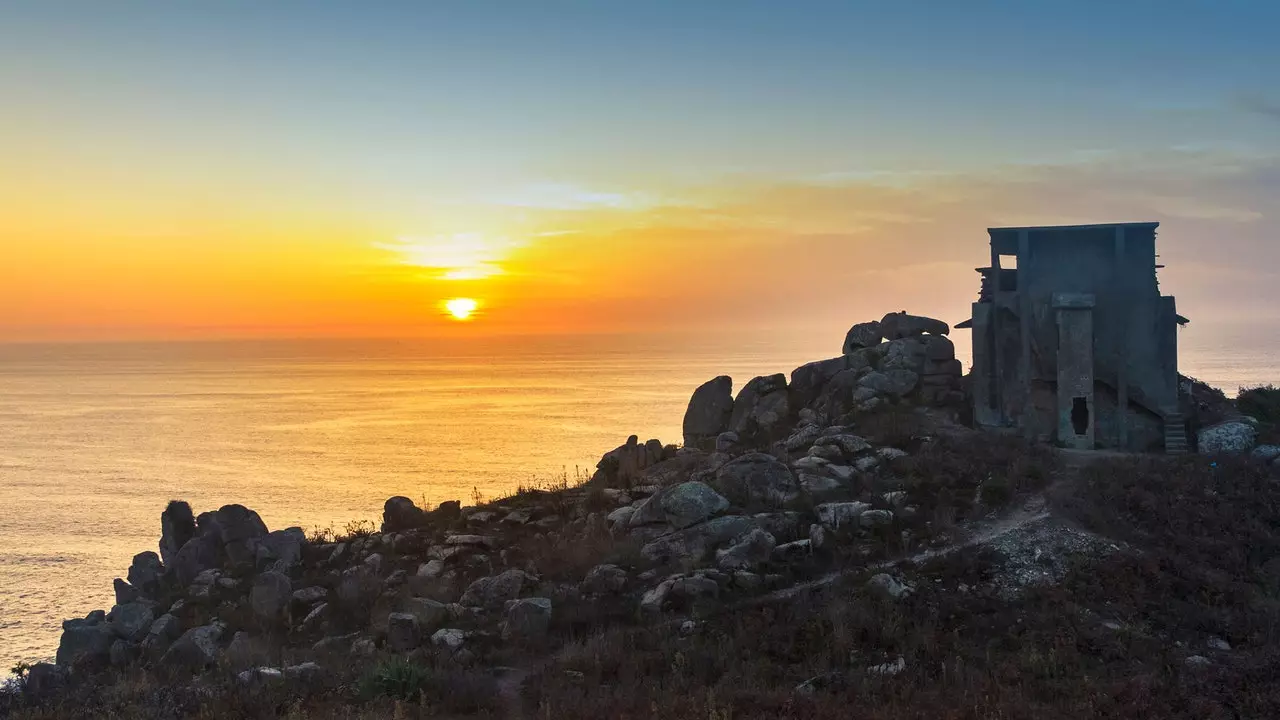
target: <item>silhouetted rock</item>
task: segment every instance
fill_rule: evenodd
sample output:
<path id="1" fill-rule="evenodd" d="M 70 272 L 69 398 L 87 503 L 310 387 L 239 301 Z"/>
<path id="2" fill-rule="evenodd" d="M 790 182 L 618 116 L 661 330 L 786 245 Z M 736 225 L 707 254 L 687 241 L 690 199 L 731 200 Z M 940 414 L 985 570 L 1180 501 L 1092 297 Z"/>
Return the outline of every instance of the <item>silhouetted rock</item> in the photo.
<path id="1" fill-rule="evenodd" d="M 743 438 L 767 437 L 779 429 L 789 416 L 790 410 L 786 376 L 780 373 L 770 376 L 762 376 L 754 378 L 745 385 L 734 402 L 728 429 Z"/>
<path id="2" fill-rule="evenodd" d="M 174 500 L 170 502 L 161 515 L 162 536 L 159 544 L 160 552 L 164 565 L 168 566 L 173 562 L 180 549 L 195 535 L 196 525 L 194 516 L 188 502 Z"/>
<path id="3" fill-rule="evenodd" d="M 384 505 L 383 515 L 382 532 L 397 532 L 412 529 L 422 526 L 426 520 L 426 514 L 411 499 L 401 496 L 396 496 L 388 499 Z"/>
<path id="4" fill-rule="evenodd" d="M 842 353 L 849 354 L 861 349 L 874 347 L 880 344 L 882 337 L 882 328 L 879 322 L 872 321 L 853 325 L 847 333 L 842 348 Z"/>
<path id="5" fill-rule="evenodd" d="M 949 334 L 950 327 L 946 322 L 928 317 L 910 315 L 904 312 L 886 314 L 880 322 L 883 337 L 890 341 L 898 339 L 917 336 L 922 334 L 943 335 Z"/>
<path id="6" fill-rule="evenodd" d="M 763 505 L 776 506 L 789 501 L 797 495 L 798 487 L 794 475 L 786 465 L 771 455 L 756 452 L 747 454 L 734 459 L 719 468 L 716 473 L 714 483 L 717 489 L 732 501 L 744 505 Z"/>
<path id="7" fill-rule="evenodd" d="M 716 437 L 728 428 L 734 405 L 732 394 L 732 379 L 728 376 L 718 376 L 695 389 L 683 419 L 683 437 L 685 446 L 711 450 Z"/>

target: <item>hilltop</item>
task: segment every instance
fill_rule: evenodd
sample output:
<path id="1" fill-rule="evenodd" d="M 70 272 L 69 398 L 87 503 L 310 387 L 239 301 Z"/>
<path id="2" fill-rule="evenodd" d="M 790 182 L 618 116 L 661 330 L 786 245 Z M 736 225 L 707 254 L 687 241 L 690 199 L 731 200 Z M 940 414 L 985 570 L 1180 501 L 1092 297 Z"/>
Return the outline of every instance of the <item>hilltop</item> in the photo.
<path id="1" fill-rule="evenodd" d="M 176 500 L 161 513 L 159 552 L 140 552 L 116 587 L 116 607 L 65 622 L 57 662 L 24 669 L 18 686 L 0 700 L 0 711 L 14 717 L 626 717 L 705 718 L 1267 717 L 1279 714 L 1280 531 L 1280 448 L 1179 458 L 1061 450 L 966 427 L 965 385 L 944 324 L 902 314 L 852 328 L 839 356 L 748 382 L 734 395 L 729 377 L 714 378 L 692 393 L 681 447 L 633 438 L 603 455 L 592 478 L 577 485 L 564 480 L 470 507 L 451 501 L 429 511 L 400 496 L 386 500 L 381 528 L 355 524 L 342 533 L 305 534 L 299 527 L 270 531 L 251 509 L 234 504 L 200 514 Z M 1204 395 L 1220 419 L 1237 424 L 1226 405 Z"/>

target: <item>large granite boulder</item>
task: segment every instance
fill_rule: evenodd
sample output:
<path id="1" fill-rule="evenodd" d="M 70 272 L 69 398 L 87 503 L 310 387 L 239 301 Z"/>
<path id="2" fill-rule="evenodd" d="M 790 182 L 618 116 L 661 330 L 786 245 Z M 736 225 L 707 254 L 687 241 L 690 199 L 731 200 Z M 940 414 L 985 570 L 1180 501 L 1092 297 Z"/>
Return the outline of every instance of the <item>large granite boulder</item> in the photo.
<path id="1" fill-rule="evenodd" d="M 422 526 L 426 521 L 426 513 L 415 504 L 411 499 L 401 496 L 390 497 L 384 504 L 383 521 L 381 528 L 383 533 L 404 531 Z"/>
<path id="2" fill-rule="evenodd" d="M 168 569 L 173 575 L 179 587 L 184 588 L 189 587 L 202 572 L 220 567 L 222 557 L 221 546 L 216 536 L 212 534 L 201 534 L 189 539 L 167 564 Z"/>
<path id="3" fill-rule="evenodd" d="M 540 638 L 546 635 L 552 615 L 552 601 L 546 597 L 522 598 L 513 602 L 507 610 L 507 618 L 502 633 L 505 639 L 528 640 Z"/>
<path id="4" fill-rule="evenodd" d="M 260 570 L 270 570 L 288 574 L 301 562 L 303 550 L 307 543 L 304 531 L 298 527 L 292 527 L 271 532 L 259 539 L 256 549 L 255 557 L 256 567 Z"/>
<path id="5" fill-rule="evenodd" d="M 159 555 L 151 551 L 145 551 L 134 556 L 127 575 L 128 582 L 141 596 L 154 598 L 159 591 L 163 576 L 164 568 Z"/>
<path id="6" fill-rule="evenodd" d="M 683 429 L 684 445 L 710 451 L 714 448 L 714 439 L 728 428 L 734 404 L 732 393 L 732 379 L 728 376 L 718 376 L 700 386 L 694 391 L 683 419 Z"/>
<path id="7" fill-rule="evenodd" d="M 729 547 L 717 551 L 716 558 L 720 569 L 729 572 L 740 570 L 751 570 L 769 560 L 776 545 L 776 540 L 772 534 L 758 528 L 749 531 L 735 539 Z"/>
<path id="8" fill-rule="evenodd" d="M 848 332 L 842 346 L 842 353 L 849 354 L 860 349 L 873 348 L 880 344 L 882 337 L 882 328 L 879 322 L 872 321 L 853 325 Z"/>
<path id="9" fill-rule="evenodd" d="M 268 571 L 257 576 L 254 580 L 250 593 L 250 605 L 255 615 L 261 619 L 268 622 L 276 620 L 289 604 L 292 598 L 292 584 L 289 577 L 282 573 L 274 571 Z"/>
<path id="10" fill-rule="evenodd" d="M 663 489 L 651 496 L 638 507 L 631 516 L 628 524 L 633 527 L 650 524 L 667 523 L 677 530 L 698 523 L 724 511 L 729 507 L 729 502 L 709 486 L 702 482 L 690 481 Z"/>
<path id="11" fill-rule="evenodd" d="M 905 312 L 889 313 L 880 322 L 883 337 L 888 340 L 893 340 L 926 334 L 937 335 L 948 335 L 950 329 L 948 324 L 940 320 L 922 316 L 909 315 Z"/>
<path id="12" fill-rule="evenodd" d="M 108 624 L 104 622 L 92 623 L 78 620 L 64 623 L 64 628 L 56 654 L 56 663 L 61 666 L 102 665 L 108 661 L 111 646 L 117 637 Z"/>
<path id="13" fill-rule="evenodd" d="M 519 569 L 510 569 L 498 575 L 478 579 L 469 585 L 459 600 L 459 604 L 469 607 L 500 608 L 509 600 L 515 600 L 526 586 L 532 585 L 532 578 Z"/>
<path id="14" fill-rule="evenodd" d="M 208 625 L 195 627 L 185 632 L 170 646 L 161 659 L 161 664 L 168 667 L 177 667 L 194 670 L 200 670 L 215 664 L 218 658 L 220 641 L 225 631 L 225 625 L 216 621 Z"/>
<path id="15" fill-rule="evenodd" d="M 110 614 L 110 626 L 112 631 L 118 637 L 131 642 L 139 642 L 145 638 L 148 633 L 155 618 L 153 606 L 149 603 L 143 602 L 131 602 L 114 606 Z"/>
<path id="16" fill-rule="evenodd" d="M 797 407 L 813 407 L 815 402 L 824 394 L 831 381 L 838 375 L 843 373 L 854 378 L 871 369 L 873 364 L 874 351 L 856 350 L 850 353 L 834 358 L 808 363 L 792 371 L 789 389 L 792 402 Z"/>
<path id="17" fill-rule="evenodd" d="M 1198 451 L 1203 454 L 1242 454 L 1250 451 L 1255 446 L 1257 434 L 1256 428 L 1248 422 L 1241 420 L 1230 420 L 1199 430 L 1197 434 Z"/>
<path id="18" fill-rule="evenodd" d="M 790 468 L 778 459 L 768 454 L 756 452 L 743 455 L 724 464 L 716 472 L 714 483 L 716 488 L 730 500 L 743 506 L 778 505 L 794 499 L 798 493 L 798 485 Z"/>
<path id="19" fill-rule="evenodd" d="M 872 390 L 878 394 L 899 397 L 905 396 L 915 389 L 919 381 L 919 375 L 911 370 L 897 368 L 880 371 L 871 371 L 858 380 L 859 386 Z"/>
<path id="20" fill-rule="evenodd" d="M 198 519 L 198 527 L 203 535 L 207 526 L 216 531 L 218 539 L 221 541 L 227 561 L 233 565 L 252 567 L 256 558 L 256 552 L 260 539 L 268 534 L 268 529 L 256 512 L 242 505 L 230 504 L 222 507 L 214 513 L 204 513 Z"/>
<path id="21" fill-rule="evenodd" d="M 159 544 L 161 557 L 164 565 L 171 565 L 179 551 L 195 535 L 196 527 L 194 515 L 188 503 L 176 500 L 169 503 L 161 515 L 162 536 Z"/>
<path id="22" fill-rule="evenodd" d="M 741 439 L 756 438 L 767 438 L 783 427 L 790 414 L 790 409 L 786 376 L 780 373 L 770 376 L 762 376 L 754 378 L 745 385 L 734 402 L 728 430 L 737 433 Z"/>
<path id="23" fill-rule="evenodd" d="M 743 516 L 722 516 L 657 538 L 642 547 L 641 553 L 645 558 L 658 561 L 683 560 L 701 560 L 715 550 L 743 534 L 757 527 L 756 522 L 751 518 Z"/>

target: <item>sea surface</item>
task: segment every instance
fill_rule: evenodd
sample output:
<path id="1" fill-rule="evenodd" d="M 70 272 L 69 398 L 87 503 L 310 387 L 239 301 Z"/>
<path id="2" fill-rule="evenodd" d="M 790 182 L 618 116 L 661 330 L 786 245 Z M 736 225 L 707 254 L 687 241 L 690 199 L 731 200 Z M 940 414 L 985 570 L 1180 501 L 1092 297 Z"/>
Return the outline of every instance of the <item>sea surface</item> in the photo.
<path id="1" fill-rule="evenodd" d="M 512 338 L 483 340 L 259 341 L 155 344 L 0 345 L 0 668 L 53 656 L 62 620 L 113 604 L 112 578 L 124 575 L 134 553 L 158 548 L 160 512 L 169 499 L 186 499 L 197 513 L 236 501 L 257 510 L 270 528 L 341 528 L 352 520 L 378 520 L 386 497 L 405 494 L 423 505 L 501 495 L 520 485 L 590 472 L 601 455 L 633 434 L 678 444 L 684 408 L 694 387 L 719 373 L 734 376 L 735 392 L 750 376 L 791 370 L 802 363 L 831 356 L 841 339 L 750 334 L 735 337 L 668 337 Z M 1276 336 L 1251 328 L 1236 338 L 1183 335 L 1182 370 L 1234 393 L 1238 387 L 1280 381 Z M 968 366 L 967 337 L 957 337 L 958 353 Z"/>

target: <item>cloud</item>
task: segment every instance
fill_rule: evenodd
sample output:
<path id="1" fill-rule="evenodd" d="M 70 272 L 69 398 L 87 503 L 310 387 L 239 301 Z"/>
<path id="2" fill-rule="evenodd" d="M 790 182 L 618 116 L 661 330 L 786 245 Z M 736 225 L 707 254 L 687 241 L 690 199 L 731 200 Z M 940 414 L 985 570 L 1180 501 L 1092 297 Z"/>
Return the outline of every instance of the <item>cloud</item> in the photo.
<path id="1" fill-rule="evenodd" d="M 514 251 L 524 246 L 524 242 L 502 237 L 487 236 L 481 233 L 459 233 L 424 238 L 403 237 L 389 243 L 373 243 L 376 248 L 390 252 L 398 256 L 401 264 L 435 271 L 434 279 L 455 281 L 483 279 L 506 273 L 501 263 Z"/>
<path id="2" fill-rule="evenodd" d="M 1238 96 L 1235 100 L 1236 106 L 1248 112 L 1275 120 L 1280 122 L 1280 100 L 1271 99 L 1259 94 L 1247 93 Z"/>

